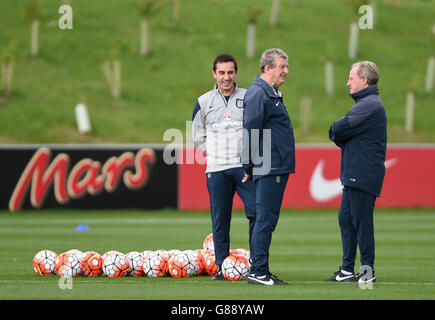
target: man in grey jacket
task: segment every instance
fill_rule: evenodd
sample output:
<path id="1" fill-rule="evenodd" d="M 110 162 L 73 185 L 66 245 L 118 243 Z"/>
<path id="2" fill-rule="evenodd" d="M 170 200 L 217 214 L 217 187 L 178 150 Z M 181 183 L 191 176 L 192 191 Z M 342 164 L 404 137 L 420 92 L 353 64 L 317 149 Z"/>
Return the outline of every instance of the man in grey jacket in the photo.
<path id="1" fill-rule="evenodd" d="M 232 212 L 233 198 L 236 191 L 245 205 L 245 214 L 249 221 L 249 241 L 251 241 L 251 236 L 255 220 L 255 186 L 252 182 L 242 183 L 244 172 L 241 162 L 241 145 L 243 126 L 243 102 L 246 90 L 238 86 L 235 81 L 237 76 L 238 68 L 235 58 L 228 54 L 221 54 L 214 60 L 212 73 L 216 81 L 214 88 L 199 97 L 195 105 L 192 118 L 192 131 L 194 144 L 205 152 L 207 161 L 206 174 L 207 184 L 210 200 L 213 238 L 216 257 L 216 263 L 219 267 L 213 280 L 220 280 L 224 279 L 221 268 L 223 260 L 229 255 L 230 247 L 230 224 Z"/>

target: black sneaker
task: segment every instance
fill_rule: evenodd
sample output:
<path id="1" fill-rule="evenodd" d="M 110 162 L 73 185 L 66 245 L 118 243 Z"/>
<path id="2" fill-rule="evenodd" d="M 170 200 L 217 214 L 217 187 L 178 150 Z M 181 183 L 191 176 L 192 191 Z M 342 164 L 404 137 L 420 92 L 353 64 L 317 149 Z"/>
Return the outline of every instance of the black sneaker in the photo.
<path id="1" fill-rule="evenodd" d="M 331 277 L 324 279 L 324 281 L 329 282 L 358 282 L 358 276 L 354 274 L 348 275 L 346 275 L 341 272 L 341 267 L 339 270 L 334 273 Z"/>
<path id="2" fill-rule="evenodd" d="M 250 274 L 248 278 L 248 282 L 249 284 L 266 285 L 288 285 L 288 283 L 284 281 L 277 278 L 277 277 L 270 274 L 262 276 L 258 276 Z"/>
<path id="3" fill-rule="evenodd" d="M 280 285 L 288 285 L 288 282 L 281 280 L 274 275 L 270 273 L 269 274 L 269 275 L 275 283 L 275 284 Z"/>
<path id="4" fill-rule="evenodd" d="M 219 266 L 216 272 L 215 276 L 212 277 L 211 280 L 223 280 L 225 279 Z"/>
<path id="5" fill-rule="evenodd" d="M 357 275 L 359 284 L 360 283 L 369 283 L 376 282 L 376 278 L 374 270 L 369 266 L 361 266 L 361 267 L 359 270 Z"/>

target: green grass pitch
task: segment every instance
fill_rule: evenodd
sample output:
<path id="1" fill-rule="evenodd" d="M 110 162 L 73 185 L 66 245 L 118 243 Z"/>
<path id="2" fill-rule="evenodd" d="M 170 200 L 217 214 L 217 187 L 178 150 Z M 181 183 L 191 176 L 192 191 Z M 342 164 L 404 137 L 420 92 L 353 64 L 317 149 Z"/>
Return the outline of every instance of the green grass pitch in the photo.
<path id="1" fill-rule="evenodd" d="M 225 281 L 210 281 L 210 277 L 206 276 L 179 279 L 168 277 L 158 279 L 142 277 L 138 278 L 128 277 L 114 279 L 103 276 L 92 278 L 73 278 L 72 289 L 60 289 L 58 276 L 37 277 L 32 268 L 32 258 L 41 249 L 51 249 L 59 254 L 75 247 L 83 251 L 94 250 L 102 254 L 111 249 L 123 252 L 164 249 L 201 249 L 204 237 L 212 231 L 209 212 L 184 212 L 172 210 L 154 211 L 137 211 L 131 210 L 111 211 L 45 210 L 10 213 L 6 211 L 0 212 L 0 300 L 19 299 L 109 299 L 220 300 L 259 299 L 263 300 L 326 299 L 407 299 L 435 299 L 435 211 L 424 209 L 377 209 L 375 213 L 376 263 L 375 267 L 377 279 L 372 288 L 361 289 L 356 283 L 337 284 L 321 282 L 340 266 L 341 246 L 336 210 L 283 210 L 278 225 L 273 235 L 270 260 L 271 271 L 290 282 L 289 286 L 266 287 L 248 285 L 246 281 L 235 282 Z M 231 230 L 232 248 L 244 247 L 248 249 L 248 224 L 242 212 L 234 212 Z M 76 232 L 75 227 L 80 224 L 87 224 L 91 229 L 86 232 Z M 359 266 L 358 256 L 356 270 Z"/>

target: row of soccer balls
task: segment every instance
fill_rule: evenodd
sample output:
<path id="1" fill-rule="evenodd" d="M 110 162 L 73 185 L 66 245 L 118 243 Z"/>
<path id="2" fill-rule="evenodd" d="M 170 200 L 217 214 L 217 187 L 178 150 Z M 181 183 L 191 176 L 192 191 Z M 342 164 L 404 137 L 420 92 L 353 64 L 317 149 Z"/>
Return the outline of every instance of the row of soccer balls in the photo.
<path id="1" fill-rule="evenodd" d="M 170 276 L 180 278 L 201 275 L 215 275 L 218 267 L 215 263 L 215 257 L 212 233 L 204 239 L 203 249 L 181 251 L 176 249 L 170 250 L 158 250 L 154 251 L 148 250 L 141 252 L 133 251 L 126 254 L 113 250 L 101 255 L 94 251 L 83 252 L 74 248 L 59 255 L 51 250 L 43 250 L 37 253 L 33 260 L 33 269 L 37 275 L 49 275 L 56 274 L 61 277 L 77 277 L 81 275 L 89 277 L 98 276 L 103 274 L 109 277 L 138 276 L 156 277 Z M 245 249 L 230 250 L 230 254 L 222 263 L 222 273 L 227 280 L 236 281 L 245 279 L 248 275 L 250 266 L 249 262 L 250 252 Z"/>

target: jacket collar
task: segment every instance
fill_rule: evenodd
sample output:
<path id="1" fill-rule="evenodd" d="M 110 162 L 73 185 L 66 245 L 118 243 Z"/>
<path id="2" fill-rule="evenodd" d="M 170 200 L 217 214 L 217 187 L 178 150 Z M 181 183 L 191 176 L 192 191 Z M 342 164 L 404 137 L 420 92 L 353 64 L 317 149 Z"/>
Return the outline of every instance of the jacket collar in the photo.
<path id="1" fill-rule="evenodd" d="M 260 76 L 256 75 L 254 78 L 253 84 L 257 85 L 263 88 L 267 94 L 271 97 L 278 97 L 281 95 L 279 95 L 272 89 L 271 85 L 261 78 Z"/>
<path id="2" fill-rule="evenodd" d="M 348 94 L 356 101 L 357 101 L 369 95 L 375 94 L 378 95 L 379 93 L 378 85 L 374 84 L 370 86 L 352 94 Z"/>

